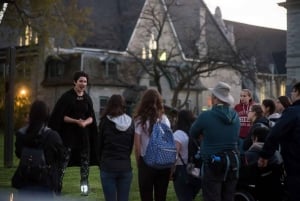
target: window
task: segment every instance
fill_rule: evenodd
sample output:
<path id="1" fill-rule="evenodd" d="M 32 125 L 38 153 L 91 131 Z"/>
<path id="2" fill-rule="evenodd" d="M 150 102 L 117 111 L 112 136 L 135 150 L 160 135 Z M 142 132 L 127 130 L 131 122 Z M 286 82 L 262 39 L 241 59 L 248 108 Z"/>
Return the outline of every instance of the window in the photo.
<path id="1" fill-rule="evenodd" d="M 118 64 L 114 63 L 109 63 L 108 65 L 107 72 L 107 76 L 113 78 L 117 78 L 118 76 Z"/>
<path id="2" fill-rule="evenodd" d="M 107 104 L 109 97 L 105 96 L 100 96 L 99 99 L 99 110 L 100 116 L 102 114 Z"/>
<path id="3" fill-rule="evenodd" d="M 118 74 L 119 64 L 120 66 L 119 62 L 114 59 L 110 59 L 106 61 L 105 61 L 104 65 L 104 69 L 106 77 L 113 78 L 117 78 L 118 76 Z"/>
<path id="4" fill-rule="evenodd" d="M 36 32 L 33 32 L 32 28 L 30 26 L 26 26 L 24 32 L 22 36 L 20 36 L 19 41 L 19 46 L 27 46 L 31 44 L 38 44 L 38 37 Z"/>
<path id="5" fill-rule="evenodd" d="M 46 64 L 47 66 L 47 77 L 50 78 L 62 77 L 64 73 L 65 70 L 65 66 L 63 62 L 56 60 L 52 60 L 50 61 Z"/>

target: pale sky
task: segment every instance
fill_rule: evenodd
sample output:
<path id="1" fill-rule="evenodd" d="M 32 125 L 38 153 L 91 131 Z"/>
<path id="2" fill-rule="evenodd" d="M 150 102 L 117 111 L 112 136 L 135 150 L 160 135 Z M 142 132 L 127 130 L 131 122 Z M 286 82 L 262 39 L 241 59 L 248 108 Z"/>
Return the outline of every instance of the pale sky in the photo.
<path id="1" fill-rule="evenodd" d="M 278 5 L 278 3 L 284 2 L 287 0 L 203 0 L 214 15 L 216 6 L 220 6 L 223 19 L 255 25 L 260 26 L 273 28 L 286 30 L 286 9 Z"/>

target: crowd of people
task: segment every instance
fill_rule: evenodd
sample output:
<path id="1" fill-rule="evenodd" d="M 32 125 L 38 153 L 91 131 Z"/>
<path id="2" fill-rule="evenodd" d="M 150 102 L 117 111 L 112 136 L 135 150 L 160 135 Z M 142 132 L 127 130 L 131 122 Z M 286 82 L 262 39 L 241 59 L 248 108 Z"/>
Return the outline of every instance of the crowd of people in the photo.
<path id="1" fill-rule="evenodd" d="M 200 113 L 197 118 L 190 110 L 178 110 L 175 125 L 171 124 L 165 111 L 161 94 L 156 89 L 148 89 L 144 92 L 136 106 L 133 114 L 126 114 L 126 101 L 122 95 L 114 94 L 110 97 L 97 125 L 92 99 L 85 91 L 90 77 L 84 71 L 74 72 L 73 81 L 74 87 L 63 94 L 56 103 L 51 113 L 44 101 L 37 100 L 32 103 L 29 114 L 28 124 L 16 132 L 15 155 L 20 158 L 24 147 L 39 147 L 43 146 L 47 163 L 51 169 L 51 173 L 41 182 L 26 181 L 17 175 L 17 170 L 12 180 L 12 185 L 25 195 L 37 192 L 51 199 L 54 194 L 60 195 L 62 191 L 64 174 L 67 167 L 75 165 L 80 167 L 80 175 L 79 188 L 81 195 L 88 196 L 90 191 L 89 176 L 89 167 L 94 164 L 99 166 L 99 176 L 103 191 L 105 201 L 128 201 L 133 177 L 131 154 L 134 153 L 137 166 L 139 192 L 141 201 L 166 201 L 169 183 L 172 182 L 178 201 L 192 201 L 202 192 L 203 201 L 232 201 L 239 186 L 242 181 L 255 182 L 254 196 L 260 201 L 271 200 L 283 200 L 283 196 L 287 195 L 289 201 L 300 201 L 300 194 L 297 188 L 300 183 L 300 136 L 300 82 L 294 85 L 290 100 L 288 96 L 281 96 L 276 99 L 265 99 L 260 102 L 254 102 L 252 92 L 248 89 L 241 89 L 239 104 L 235 104 L 230 85 L 224 82 L 217 83 L 214 88 L 210 88 L 212 105 L 211 109 Z M 155 168 L 146 163 L 144 158 L 151 136 L 153 125 L 158 121 L 172 128 L 174 141 L 176 143 L 177 157 L 172 167 L 162 168 Z M 200 170 L 192 176 L 187 169 L 192 164 L 195 169 Z M 281 176 L 285 174 L 284 181 L 286 192 L 282 189 L 283 181 Z"/>

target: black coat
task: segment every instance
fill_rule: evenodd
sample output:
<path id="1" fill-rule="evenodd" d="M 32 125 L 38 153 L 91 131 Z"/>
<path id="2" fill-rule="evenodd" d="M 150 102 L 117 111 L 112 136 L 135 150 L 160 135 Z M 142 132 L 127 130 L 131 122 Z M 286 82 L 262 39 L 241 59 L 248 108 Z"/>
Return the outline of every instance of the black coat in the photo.
<path id="1" fill-rule="evenodd" d="M 99 163 L 100 169 L 106 171 L 112 172 L 117 171 L 129 171 L 132 169 L 131 164 L 131 155 L 133 147 L 135 129 L 133 121 L 129 124 L 127 129 L 121 130 L 117 129 L 116 123 L 110 120 L 106 117 L 101 119 L 99 126 L 99 134 L 97 150 L 97 156 Z"/>
<path id="2" fill-rule="evenodd" d="M 26 146 L 35 147 L 37 148 L 42 146 L 44 150 L 45 157 L 47 164 L 51 167 L 49 171 L 50 172 L 49 177 L 44 179 L 37 183 L 32 181 L 27 181 L 22 178 L 19 173 L 19 165 L 12 179 L 12 186 L 16 188 L 21 188 L 31 186 L 42 186 L 47 187 L 52 190 L 56 190 L 58 171 L 61 167 L 62 163 L 64 160 L 65 148 L 63 145 L 61 138 L 57 132 L 51 129 L 47 128 L 38 136 L 34 142 L 29 145 L 25 143 L 27 125 L 16 132 L 15 151 L 15 155 L 19 158 L 21 157 L 22 149 Z"/>
<path id="3" fill-rule="evenodd" d="M 70 89 L 62 95 L 60 99 L 57 102 L 53 110 L 49 120 L 49 127 L 55 130 L 59 133 L 62 138 L 64 145 L 72 150 L 70 162 L 69 162 L 68 166 L 80 166 L 80 159 L 79 154 L 80 150 L 88 146 L 90 151 L 90 165 L 96 165 L 95 146 L 97 135 L 97 125 L 92 101 L 89 95 L 85 92 L 81 101 L 77 101 L 77 95 L 74 89 Z M 85 128 L 80 128 L 78 125 L 65 123 L 64 120 L 64 116 L 70 116 L 71 118 L 80 119 L 78 118 L 85 119 L 92 116 L 94 122 Z"/>

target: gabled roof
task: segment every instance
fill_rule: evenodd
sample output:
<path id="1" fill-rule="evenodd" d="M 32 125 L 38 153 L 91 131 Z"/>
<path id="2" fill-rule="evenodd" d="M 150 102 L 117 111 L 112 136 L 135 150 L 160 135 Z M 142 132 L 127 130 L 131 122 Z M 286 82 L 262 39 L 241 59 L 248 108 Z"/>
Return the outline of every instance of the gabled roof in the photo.
<path id="1" fill-rule="evenodd" d="M 285 74 L 286 72 L 285 66 L 286 56 L 286 31 L 284 30 L 275 29 L 257 26 L 225 20 L 224 20 L 226 24 L 234 27 L 235 43 L 236 41 L 237 51 L 243 54 L 246 58 L 250 59 L 252 57 L 256 57 L 256 65 L 258 72 L 265 73 L 271 73 L 269 66 L 270 64 L 274 64 L 275 70 L 274 74 Z"/>
<path id="2" fill-rule="evenodd" d="M 230 54 L 234 54 L 234 50 L 233 48 L 215 20 L 213 16 L 207 7 L 205 3 L 201 0 L 191 0 L 187 1 L 183 1 L 179 4 L 173 4 L 169 9 L 170 15 L 175 28 L 176 33 L 178 37 L 184 53 L 186 57 L 194 57 L 195 51 L 198 47 L 200 36 L 205 38 L 209 56 L 215 57 L 215 55 Z"/>
<path id="3" fill-rule="evenodd" d="M 84 43 L 78 45 L 82 47 L 88 47 L 121 51 L 125 51 L 128 43 L 134 31 L 135 26 L 142 11 L 142 9 L 146 1 L 144 0 L 90 0 L 85 4 L 85 0 L 81 0 L 83 6 L 89 7 L 93 8 L 91 18 L 94 23 L 94 28 L 93 35 L 88 38 Z M 197 41 L 199 40 L 201 28 L 200 13 L 205 12 L 205 17 L 207 21 L 206 34 L 207 45 L 210 47 L 209 50 L 218 49 L 224 52 L 233 52 L 233 49 L 220 29 L 214 19 L 209 10 L 203 2 L 202 0 L 190 0 L 188 1 L 184 1 L 179 4 L 175 4 L 169 7 L 169 11 L 171 22 L 178 37 L 178 40 L 186 57 L 194 57 L 195 51 L 197 48 Z M 218 39 L 218 43 L 216 43 L 216 39 Z"/>
<path id="4" fill-rule="evenodd" d="M 91 19 L 93 21 L 94 27 L 92 35 L 83 43 L 77 46 L 112 50 L 125 51 L 131 35 L 134 29 L 139 16 L 145 1 L 146 0 L 87 0 L 80 0 L 80 6 L 92 8 Z"/>

